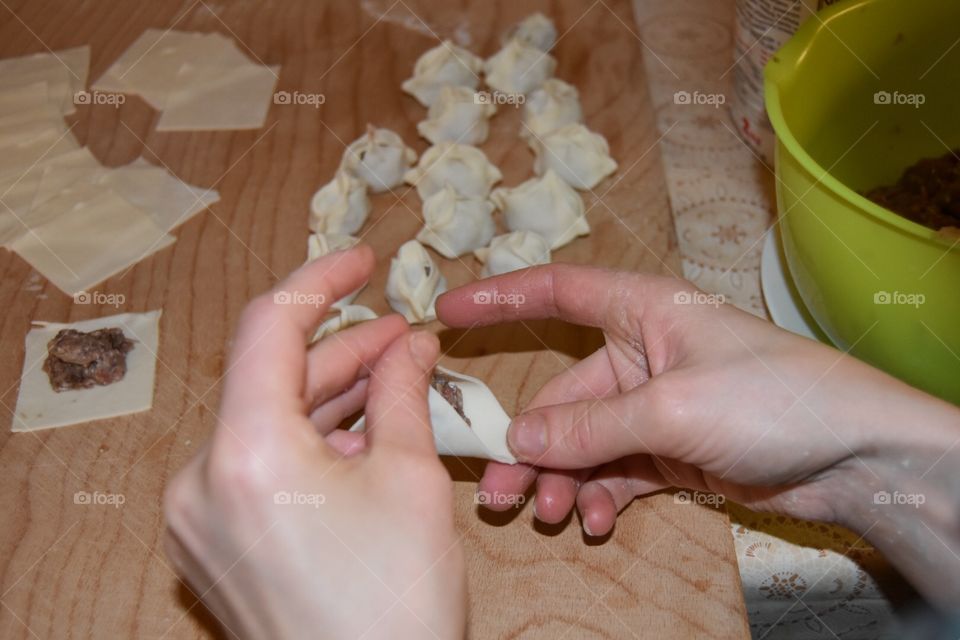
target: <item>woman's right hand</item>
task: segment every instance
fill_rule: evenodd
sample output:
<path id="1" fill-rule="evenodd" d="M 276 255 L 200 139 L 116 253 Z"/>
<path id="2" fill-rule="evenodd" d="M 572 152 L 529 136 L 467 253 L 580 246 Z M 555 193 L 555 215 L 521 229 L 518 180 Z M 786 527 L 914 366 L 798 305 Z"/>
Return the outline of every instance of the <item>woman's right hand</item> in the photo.
<path id="1" fill-rule="evenodd" d="M 511 425 L 507 441 L 522 465 L 489 464 L 479 489 L 492 494 L 521 494 L 537 479 L 536 516 L 554 523 L 566 516 L 576 502 L 587 534 L 604 535 L 612 529 L 617 513 L 635 497 L 671 486 L 710 491 L 757 510 L 772 511 L 800 518 L 840 522 L 863 533 L 888 522 L 897 509 L 879 510 L 873 495 L 913 487 L 929 467 L 928 480 L 957 476 L 957 457 L 947 454 L 960 435 L 960 409 L 933 398 L 841 352 L 781 330 L 769 323 L 717 301 L 679 280 L 564 265 L 549 265 L 472 283 L 443 295 L 437 302 L 438 317 L 448 326 L 465 327 L 552 317 L 604 330 L 606 346 L 548 382 Z M 929 524 L 939 532 L 958 513 L 954 502 L 944 502 Z M 939 551 L 949 559 L 954 550 L 947 543 Z M 483 298 L 510 304 L 476 304 Z M 911 507 L 902 517 L 916 517 L 917 511 Z M 512 504 L 510 499 L 497 499 L 493 504 Z"/>

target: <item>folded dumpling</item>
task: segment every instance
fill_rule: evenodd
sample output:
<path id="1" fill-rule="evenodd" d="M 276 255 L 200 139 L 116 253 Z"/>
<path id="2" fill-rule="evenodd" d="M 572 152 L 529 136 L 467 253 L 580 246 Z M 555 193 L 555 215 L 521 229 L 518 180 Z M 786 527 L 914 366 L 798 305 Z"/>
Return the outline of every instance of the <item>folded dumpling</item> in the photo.
<path id="1" fill-rule="evenodd" d="M 415 64 L 413 76 L 402 83 L 402 90 L 413 96 L 424 106 L 430 107 L 437 98 L 441 88 L 445 86 L 460 86 L 476 89 L 480 83 L 480 73 L 483 68 L 483 62 L 481 58 L 447 40 L 422 54 Z"/>
<path id="2" fill-rule="evenodd" d="M 345 171 L 339 170 L 331 181 L 319 189 L 312 198 L 309 228 L 316 233 L 353 234 L 362 227 L 370 211 L 370 205 L 366 183 Z"/>
<path id="3" fill-rule="evenodd" d="M 313 233 L 308 238 L 307 261 L 311 261 L 334 252 L 349 249 L 359 244 L 359 239 L 353 236 L 340 234 Z M 342 308 L 350 304 L 357 296 L 363 288 L 363 286 L 331 305 L 334 309 Z"/>
<path id="4" fill-rule="evenodd" d="M 548 242 L 551 249 L 556 249 L 572 241 L 575 237 L 588 234 L 590 229 L 584 213 L 584 204 L 579 194 L 552 170 L 548 170 L 541 178 L 533 178 L 514 188 L 498 188 L 491 194 L 491 199 L 504 214 L 507 227 L 512 231 L 532 231 L 540 235 Z"/>
<path id="5" fill-rule="evenodd" d="M 518 462 L 507 446 L 507 433 L 510 423 L 510 418 L 487 385 L 478 379 L 437 366 L 428 389 L 428 404 L 433 435 L 438 454 L 442 456 L 472 457 L 512 464 Z M 365 418 L 361 417 L 349 430 L 355 432 L 363 432 L 366 428 Z"/>
<path id="6" fill-rule="evenodd" d="M 462 197 L 451 186 L 446 186 L 424 202 L 423 211 L 425 225 L 416 238 L 420 242 L 433 248 L 444 257 L 452 259 L 487 245 L 495 234 L 495 225 L 492 214 L 495 206 L 486 198 Z"/>
<path id="7" fill-rule="evenodd" d="M 405 145 L 401 137 L 393 131 L 368 125 L 367 133 L 349 145 L 344 153 L 340 168 L 365 182 L 373 193 L 385 192 L 403 183 L 404 173 L 416 162 L 417 156 L 415 151 Z"/>
<path id="8" fill-rule="evenodd" d="M 552 78 L 545 81 L 542 86 L 528 95 L 524 104 L 523 123 L 521 130 L 521 138 L 541 137 L 568 124 L 583 122 L 583 115 L 577 88 L 559 79 Z"/>
<path id="9" fill-rule="evenodd" d="M 528 142 L 536 155 L 534 169 L 537 175 L 544 175 L 550 168 L 566 182 L 578 189 L 591 189 L 617 169 L 617 163 L 610 157 L 608 143 L 602 135 L 590 131 L 582 124 L 572 123 L 548 133 L 540 138 L 530 137 Z"/>
<path id="10" fill-rule="evenodd" d="M 544 81 L 553 75 L 557 61 L 549 54 L 519 40 L 513 38 L 501 50 L 484 63 L 484 71 L 486 75 L 486 83 L 493 89 L 505 94 L 526 94 L 542 85 Z"/>
<path id="11" fill-rule="evenodd" d="M 417 240 L 410 240 L 401 246 L 396 256 L 392 259 L 385 292 L 387 300 L 393 309 L 404 316 L 409 323 L 423 323 L 436 319 L 435 299 L 446 290 L 446 280 L 424 247 Z"/>
<path id="12" fill-rule="evenodd" d="M 501 179 L 502 175 L 498 168 L 490 163 L 484 153 L 476 147 L 450 142 L 442 142 L 431 147 L 423 153 L 417 166 L 407 172 L 404 178 L 406 182 L 415 186 L 423 202 L 446 185 L 450 185 L 462 196 L 484 198 L 488 196 L 493 185 Z"/>
<path id="13" fill-rule="evenodd" d="M 507 31 L 502 38 L 502 43 L 505 44 L 511 40 L 517 40 L 545 52 L 550 51 L 556 43 L 557 37 L 557 30 L 552 21 L 542 13 L 537 12 L 529 16 Z"/>
<path id="14" fill-rule="evenodd" d="M 550 246 L 546 239 L 536 232 L 520 230 L 494 237 L 489 246 L 475 250 L 474 253 L 478 260 L 484 264 L 481 274 L 482 277 L 489 277 L 522 269 L 537 265 L 551 263 L 551 253 Z"/>
<path id="15" fill-rule="evenodd" d="M 376 313 L 367 307 L 360 305 L 346 305 L 336 309 L 337 314 L 324 321 L 317 329 L 311 340 L 311 343 L 365 321 L 376 319 L 378 317 Z"/>
<path id="16" fill-rule="evenodd" d="M 487 138 L 489 131 L 489 118 L 495 114 L 496 108 L 492 101 L 483 99 L 483 95 L 468 87 L 456 86 L 446 86 L 441 89 L 437 100 L 429 107 L 427 119 L 417 124 L 419 134 L 434 144 L 446 141 L 475 145 L 483 143 Z"/>

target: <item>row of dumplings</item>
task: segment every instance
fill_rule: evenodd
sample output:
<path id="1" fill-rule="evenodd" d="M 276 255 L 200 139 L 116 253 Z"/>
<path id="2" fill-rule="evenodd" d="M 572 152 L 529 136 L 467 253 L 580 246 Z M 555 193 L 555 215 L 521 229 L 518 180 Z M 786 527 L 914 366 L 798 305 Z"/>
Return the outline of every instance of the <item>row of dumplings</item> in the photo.
<path id="1" fill-rule="evenodd" d="M 424 244 L 450 260 L 472 252 L 483 265 L 481 276 L 485 277 L 550 262 L 550 252 L 589 232 L 583 201 L 575 189 L 591 189 L 617 168 L 604 137 L 585 128 L 577 89 L 552 76 L 557 62 L 548 53 L 556 41 L 556 28 L 543 14 L 533 14 L 505 35 L 503 49 L 485 62 L 447 40 L 422 55 L 416 63 L 413 76 L 402 87 L 428 109 L 428 118 L 418 124 L 418 132 L 433 144 L 420 157 L 393 131 L 368 125 L 367 133 L 347 147 L 335 178 L 318 190 L 311 202 L 308 260 L 355 245 L 359 241 L 353 237 L 364 225 L 371 208 L 368 192 L 383 193 L 406 183 L 415 187 L 422 201 L 424 226 L 415 238 L 402 245 L 392 261 L 385 292 L 389 305 L 413 324 L 435 319 L 434 301 L 446 288 L 446 281 Z M 493 188 L 503 176 L 476 145 L 485 142 L 498 100 L 478 91 L 482 71 L 490 88 L 504 94 L 524 95 L 523 129 L 520 134 L 535 153 L 534 177 L 513 188 Z M 375 316 L 373 310 L 352 304 L 359 290 L 333 305 L 340 315 L 323 323 L 315 339 Z M 509 233 L 497 236 L 493 211 L 500 210 Z"/>

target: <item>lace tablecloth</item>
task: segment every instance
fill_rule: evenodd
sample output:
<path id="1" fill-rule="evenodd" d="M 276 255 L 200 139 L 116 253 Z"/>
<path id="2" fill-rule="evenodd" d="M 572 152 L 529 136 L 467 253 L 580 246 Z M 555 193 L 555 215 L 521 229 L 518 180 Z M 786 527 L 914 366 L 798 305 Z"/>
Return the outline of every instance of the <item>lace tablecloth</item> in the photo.
<path id="1" fill-rule="evenodd" d="M 769 168 L 740 139 L 728 108 L 732 90 L 734 55 L 734 0 L 633 0 L 637 23 L 660 134 L 660 144 L 685 276 L 706 291 L 723 294 L 728 302 L 761 317 L 767 317 L 760 289 L 760 260 L 764 237 L 775 218 L 774 178 Z M 822 638 L 867 639 L 895 637 L 886 631 L 893 612 L 873 576 L 888 571 L 880 554 L 854 534 L 841 528 L 750 511 L 730 504 L 731 519 L 751 629 L 755 638 L 818 639 Z M 724 97 L 703 105 L 675 99 L 677 91 Z"/>

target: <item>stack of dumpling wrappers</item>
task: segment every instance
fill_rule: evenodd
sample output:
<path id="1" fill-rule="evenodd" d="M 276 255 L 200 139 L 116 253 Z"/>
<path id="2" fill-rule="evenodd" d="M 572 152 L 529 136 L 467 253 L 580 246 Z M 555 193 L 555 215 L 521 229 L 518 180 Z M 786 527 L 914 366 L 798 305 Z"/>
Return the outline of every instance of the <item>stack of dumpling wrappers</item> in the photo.
<path id="1" fill-rule="evenodd" d="M 446 279 L 424 244 L 446 259 L 458 259 L 472 252 L 483 265 L 481 276 L 485 277 L 550 262 L 551 252 L 590 232 L 579 190 L 591 190 L 617 168 L 604 137 L 585 128 L 577 89 L 553 76 L 557 62 L 549 53 L 557 39 L 556 27 L 539 12 L 528 17 L 504 35 L 501 50 L 486 60 L 447 40 L 422 54 L 402 88 L 427 109 L 426 118 L 417 125 L 418 132 L 433 145 L 419 157 L 395 132 L 372 126 L 347 148 L 335 177 L 315 193 L 311 206 L 308 260 L 354 245 L 371 209 L 369 193 L 389 192 L 405 183 L 413 185 L 421 198 L 424 227 L 415 238 L 402 245 L 392 261 L 385 292 L 389 305 L 413 324 L 435 320 L 434 300 L 446 289 Z M 502 105 L 523 106 L 523 122 L 519 134 L 535 154 L 533 169 L 536 176 L 517 186 L 494 188 L 503 176 L 478 147 L 489 135 L 489 120 Z M 317 338 L 377 316 L 372 310 L 350 304 L 359 291 L 334 305 L 340 315 L 321 325 Z M 509 233 L 497 235 L 493 214 L 499 209 Z M 481 73 L 489 90 L 481 89 Z"/>
<path id="2" fill-rule="evenodd" d="M 66 294 L 76 295 L 175 241 L 169 231 L 220 198 L 217 193 L 188 185 L 164 170 L 140 159 L 119 168 L 102 167 L 88 149 L 80 147 L 63 117 L 75 112 L 75 104 L 89 102 L 85 88 L 90 57 L 89 46 L 0 60 L 0 245 L 15 252 Z"/>

